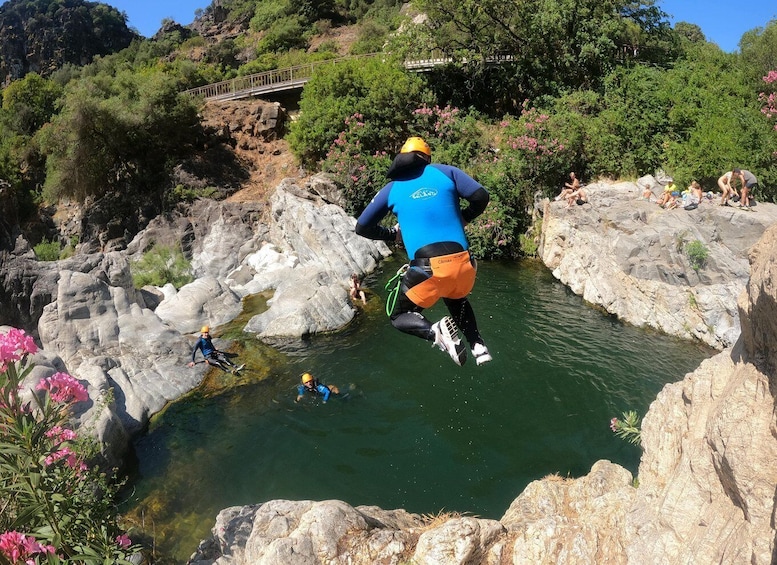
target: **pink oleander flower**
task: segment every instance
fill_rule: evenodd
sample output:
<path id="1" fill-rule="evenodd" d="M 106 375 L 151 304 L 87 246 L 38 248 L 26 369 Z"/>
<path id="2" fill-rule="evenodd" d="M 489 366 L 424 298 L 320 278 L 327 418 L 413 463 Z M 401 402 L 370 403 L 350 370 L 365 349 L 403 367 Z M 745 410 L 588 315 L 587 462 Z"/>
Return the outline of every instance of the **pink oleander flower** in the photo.
<path id="1" fill-rule="evenodd" d="M 60 403 L 78 402 L 88 400 L 88 394 L 85 388 L 73 377 L 65 373 L 55 373 L 54 375 L 40 381 L 36 387 L 37 390 L 47 390 L 54 401 Z"/>
<path id="2" fill-rule="evenodd" d="M 610 427 L 613 432 L 617 432 L 618 430 L 618 419 L 617 417 L 613 417 L 610 422 Z"/>
<path id="3" fill-rule="evenodd" d="M 4 371 L 7 367 L 8 363 L 21 360 L 25 355 L 37 353 L 38 349 L 32 337 L 26 334 L 24 330 L 15 328 L 11 328 L 8 332 L 0 335 L 0 371 Z"/>
<path id="4" fill-rule="evenodd" d="M 132 543 L 130 538 L 125 534 L 122 534 L 117 536 L 115 540 L 118 546 L 124 549 L 129 548 Z"/>
<path id="5" fill-rule="evenodd" d="M 0 533 L 0 553 L 4 554 L 13 564 L 23 560 L 28 564 L 35 564 L 34 560 L 29 558 L 37 554 L 55 553 L 55 549 L 53 546 L 40 544 L 33 536 L 28 536 L 15 531 Z"/>
<path id="6" fill-rule="evenodd" d="M 45 433 L 46 438 L 56 438 L 56 443 L 61 443 L 67 441 L 71 441 L 76 439 L 77 435 L 75 431 L 57 426 L 56 425 Z"/>

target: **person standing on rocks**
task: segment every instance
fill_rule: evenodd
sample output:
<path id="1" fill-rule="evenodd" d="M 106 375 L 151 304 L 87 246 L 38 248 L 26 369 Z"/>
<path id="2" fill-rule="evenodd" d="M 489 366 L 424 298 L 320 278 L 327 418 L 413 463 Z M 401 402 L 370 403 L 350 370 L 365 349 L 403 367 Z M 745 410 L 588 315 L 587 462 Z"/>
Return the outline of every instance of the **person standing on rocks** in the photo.
<path id="1" fill-rule="evenodd" d="M 731 182 L 731 179 L 733 174 L 732 170 L 725 173 L 718 179 L 717 183 L 722 192 L 720 206 L 730 206 L 728 203 L 729 199 L 739 195 Z"/>
<path id="2" fill-rule="evenodd" d="M 750 209 L 752 197 L 752 192 L 758 188 L 758 181 L 754 174 L 747 170 L 737 168 L 733 168 L 730 182 L 733 187 L 734 182 L 738 180 L 740 182 L 741 192 L 741 199 L 739 207 L 748 210 Z"/>
<path id="3" fill-rule="evenodd" d="M 478 365 L 492 360 L 491 356 L 479 332 L 474 311 L 467 297 L 474 286 L 476 275 L 476 261 L 470 254 L 464 226 L 483 213 L 491 197 L 484 187 L 461 170 L 449 165 L 431 164 L 431 148 L 421 137 L 409 137 L 387 171 L 390 181 L 376 195 L 358 218 L 355 233 L 371 239 L 402 242 L 411 261 L 399 273 L 396 303 L 390 306 L 390 316 L 393 326 L 401 331 L 429 341 L 450 355 L 456 364 L 464 365 L 468 350 L 459 337 L 459 328 L 469 343 L 473 357 Z M 420 313 L 433 305 L 442 298 L 450 313 L 434 324 Z M 396 216 L 399 223 L 393 229 L 378 225 L 390 211 Z M 459 202 L 463 198 L 470 204 L 462 211 Z"/>

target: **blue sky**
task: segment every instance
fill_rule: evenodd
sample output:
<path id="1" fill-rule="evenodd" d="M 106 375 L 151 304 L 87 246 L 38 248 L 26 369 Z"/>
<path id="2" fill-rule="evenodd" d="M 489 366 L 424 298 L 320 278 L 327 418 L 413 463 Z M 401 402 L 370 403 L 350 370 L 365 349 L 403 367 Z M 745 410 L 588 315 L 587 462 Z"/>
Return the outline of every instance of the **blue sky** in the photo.
<path id="1" fill-rule="evenodd" d="M 777 1 L 771 0 L 658 0 L 656 4 L 670 16 L 670 22 L 685 21 L 699 25 L 708 40 L 714 42 L 725 51 L 730 52 L 737 50 L 739 40 L 743 33 L 756 27 L 763 27 L 772 19 L 777 18 Z M 107 3 L 114 6 L 128 15 L 130 26 L 136 28 L 143 36 L 150 37 L 158 30 L 163 19 L 170 18 L 184 25 L 191 23 L 198 8 L 204 9 L 211 4 L 209 0 L 108 0 Z"/>

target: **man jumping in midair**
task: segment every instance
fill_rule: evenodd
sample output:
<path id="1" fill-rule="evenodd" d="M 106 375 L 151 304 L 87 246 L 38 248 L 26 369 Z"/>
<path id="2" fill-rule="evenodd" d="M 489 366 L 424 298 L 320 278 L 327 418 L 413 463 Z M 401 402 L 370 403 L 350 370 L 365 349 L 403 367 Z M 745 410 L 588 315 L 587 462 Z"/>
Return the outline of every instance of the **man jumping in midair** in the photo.
<path id="1" fill-rule="evenodd" d="M 381 189 L 359 217 L 355 228 L 356 234 L 372 239 L 402 242 L 411 261 L 401 280 L 401 292 L 390 316 L 393 326 L 401 331 L 432 342 L 448 354 L 460 366 L 466 361 L 467 352 L 458 335 L 459 327 L 469 343 L 473 357 L 479 365 L 492 359 L 479 332 L 474 312 L 467 298 L 474 285 L 476 274 L 476 261 L 470 254 L 464 226 L 484 211 L 490 199 L 488 192 L 476 181 L 461 170 L 449 165 L 431 164 L 431 149 L 421 137 L 410 137 L 395 158 L 387 173 L 391 181 Z M 420 313 L 435 304 L 442 297 L 451 315 L 433 324 Z M 378 224 L 389 212 L 394 212 L 399 222 L 397 227 L 386 228 Z M 467 200 L 470 206 L 462 210 L 459 205 L 460 198 Z"/>

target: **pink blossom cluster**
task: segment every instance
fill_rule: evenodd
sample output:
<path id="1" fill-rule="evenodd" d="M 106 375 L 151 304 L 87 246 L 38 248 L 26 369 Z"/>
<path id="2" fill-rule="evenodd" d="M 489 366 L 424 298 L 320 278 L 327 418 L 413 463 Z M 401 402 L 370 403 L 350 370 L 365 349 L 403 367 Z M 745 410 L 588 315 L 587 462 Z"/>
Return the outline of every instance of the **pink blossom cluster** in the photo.
<path id="1" fill-rule="evenodd" d="M 46 466 L 50 466 L 60 460 L 64 460 L 67 466 L 76 470 L 78 474 L 88 469 L 87 465 L 81 461 L 77 455 L 68 447 L 63 447 L 52 453 L 45 458 L 44 462 Z M 54 446 L 59 447 L 63 442 L 76 440 L 77 436 L 76 432 L 56 425 L 45 433 L 46 438 L 54 439 Z"/>
<path id="2" fill-rule="evenodd" d="M 613 417 L 610 422 L 610 427 L 613 432 L 617 432 L 618 431 L 618 427 L 619 421 L 617 417 Z"/>
<path id="3" fill-rule="evenodd" d="M 58 403 L 65 403 L 85 401 L 88 400 L 88 394 L 85 388 L 73 377 L 65 373 L 58 372 L 51 376 L 40 381 L 36 387 L 37 390 L 46 390 L 54 401 Z"/>
<path id="4" fill-rule="evenodd" d="M 33 559 L 37 555 L 45 556 L 47 554 L 54 554 L 56 550 L 53 546 L 40 544 L 35 538 L 15 531 L 11 531 L 0 534 L 0 551 L 10 562 L 15 564 L 22 562 L 28 565 L 33 565 L 37 562 Z"/>
<path id="5" fill-rule="evenodd" d="M 537 157 L 544 155 L 545 156 L 553 155 L 555 152 L 563 150 L 564 146 L 556 138 L 544 143 L 535 137 L 527 135 L 522 135 L 517 137 L 512 137 L 508 139 L 508 143 L 513 150 L 520 150 L 529 151 L 537 154 Z"/>
<path id="6" fill-rule="evenodd" d="M 129 548 L 132 543 L 130 538 L 125 534 L 122 534 L 117 536 L 115 540 L 118 546 L 124 549 Z"/>
<path id="7" fill-rule="evenodd" d="M 26 334 L 23 329 L 11 328 L 6 334 L 0 334 L 0 371 L 5 371 L 9 362 L 20 361 L 25 355 L 37 353 L 38 349 L 32 337 Z"/>
<path id="8" fill-rule="evenodd" d="M 759 99 L 764 105 L 760 111 L 770 119 L 777 119 L 777 94 L 773 93 L 768 94 L 764 92 L 759 94 Z M 771 84 L 777 82 L 777 70 L 771 70 L 766 76 L 762 77 L 767 84 Z M 777 124 L 775 124 L 774 129 L 777 130 Z"/>
<path id="9" fill-rule="evenodd" d="M 72 441 L 76 439 L 77 435 L 75 431 L 59 426 L 55 426 L 45 433 L 46 437 L 51 439 L 54 438 L 57 445 L 66 441 Z"/>
<path id="10" fill-rule="evenodd" d="M 47 456 L 44 461 L 45 465 L 49 466 L 62 459 L 64 459 L 67 465 L 72 468 L 82 470 L 86 470 L 86 466 L 79 461 L 77 456 L 69 447 L 65 447 Z"/>
<path id="11" fill-rule="evenodd" d="M 364 116 L 359 113 L 355 113 L 349 117 L 345 119 L 345 125 L 348 126 L 354 125 L 360 127 L 364 127 L 365 125 L 364 121 Z"/>
<path id="12" fill-rule="evenodd" d="M 423 106 L 413 111 L 414 115 L 428 119 L 433 130 L 438 138 L 443 138 L 450 133 L 456 123 L 456 118 L 460 111 L 459 109 L 448 105 L 442 108 L 436 105 L 432 107 Z"/>

